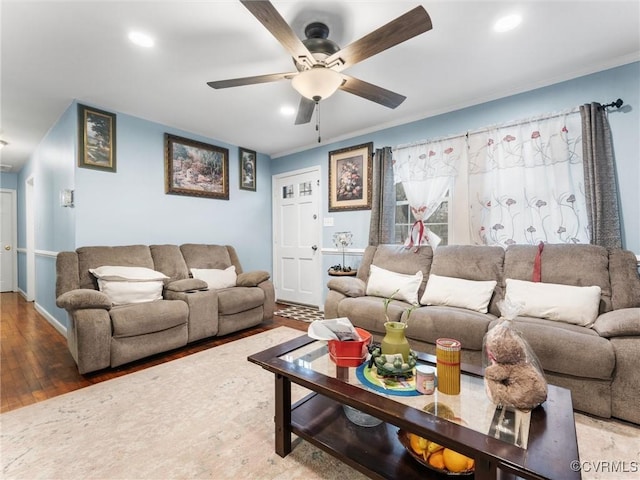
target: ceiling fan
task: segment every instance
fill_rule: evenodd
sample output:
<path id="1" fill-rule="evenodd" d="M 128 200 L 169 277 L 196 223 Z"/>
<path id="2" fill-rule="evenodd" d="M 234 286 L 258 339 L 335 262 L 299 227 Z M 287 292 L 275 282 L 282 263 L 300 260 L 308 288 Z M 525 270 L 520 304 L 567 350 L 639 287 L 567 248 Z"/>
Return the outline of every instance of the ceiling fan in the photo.
<path id="1" fill-rule="evenodd" d="M 302 95 L 295 124 L 309 123 L 316 105 L 339 89 L 390 108 L 395 108 L 405 100 L 404 96 L 340 72 L 374 55 L 432 29 L 431 19 L 423 7 L 419 6 L 341 49 L 336 43 L 328 39 L 329 29 L 324 23 L 314 22 L 306 26 L 305 31 L 306 39 L 301 41 L 284 19 L 269 1 L 240 0 L 243 5 L 258 19 L 292 56 L 297 71 L 207 82 L 210 87 L 217 89 L 277 81 L 285 79 L 291 80 L 293 87 Z"/>

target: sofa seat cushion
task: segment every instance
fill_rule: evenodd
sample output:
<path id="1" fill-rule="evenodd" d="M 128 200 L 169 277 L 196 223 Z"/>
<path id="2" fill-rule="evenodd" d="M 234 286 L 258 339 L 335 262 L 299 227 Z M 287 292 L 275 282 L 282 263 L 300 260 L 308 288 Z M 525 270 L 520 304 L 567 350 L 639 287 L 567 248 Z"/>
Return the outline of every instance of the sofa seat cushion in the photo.
<path id="1" fill-rule="evenodd" d="M 497 318 L 493 315 L 481 313 L 466 309 L 456 307 L 438 306 L 429 306 L 416 309 L 411 313 L 406 332 L 407 337 L 434 344 L 438 338 L 453 338 L 461 342 L 462 348 L 468 350 L 482 350 L 483 338 L 488 329 L 491 322 Z"/>
<path id="2" fill-rule="evenodd" d="M 613 347 L 607 339 L 601 337 L 592 329 L 575 325 L 537 318 L 529 317 L 517 317 L 513 322 L 513 327 L 520 332 L 530 345 L 538 358 L 544 370 L 579 377 L 596 379 L 609 380 L 613 377 L 616 359 Z"/>
<path id="3" fill-rule="evenodd" d="M 179 325 L 187 323 L 188 313 L 188 308 L 186 303 L 182 301 L 157 300 L 153 302 L 125 305 L 113 307 L 109 312 L 111 319 L 113 331 L 113 337 L 128 337 L 146 334 L 166 330 Z"/>
<path id="4" fill-rule="evenodd" d="M 373 333 L 381 333 L 385 332 L 384 324 L 386 320 L 385 315 L 383 299 L 379 297 L 371 296 L 363 296 L 365 297 L 352 298 L 348 297 L 342 300 L 338 305 L 338 317 L 348 317 L 353 325 Z M 392 300 L 389 304 L 387 312 L 390 321 L 400 321 L 403 313 L 412 306 L 407 303 L 396 300 Z"/>
<path id="5" fill-rule="evenodd" d="M 258 287 L 234 287 L 225 289 L 218 290 L 218 310 L 220 315 L 230 315 L 246 311 L 264 304 L 265 296 L 264 291 Z"/>

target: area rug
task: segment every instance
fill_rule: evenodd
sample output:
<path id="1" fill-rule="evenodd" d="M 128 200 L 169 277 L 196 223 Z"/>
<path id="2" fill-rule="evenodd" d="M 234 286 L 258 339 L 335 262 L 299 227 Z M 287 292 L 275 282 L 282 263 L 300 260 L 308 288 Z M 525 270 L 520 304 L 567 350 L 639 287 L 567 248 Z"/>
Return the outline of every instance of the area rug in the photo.
<path id="1" fill-rule="evenodd" d="M 3 479 L 278 479 L 365 479 L 363 475 L 306 442 L 296 438 L 293 452 L 283 459 L 274 453 L 274 398 L 273 375 L 246 360 L 247 356 L 300 335 L 299 331 L 282 327 L 217 347 L 0 415 L 0 458 Z M 600 420 L 577 414 L 576 419 L 584 479 L 616 479 L 637 478 L 637 472 L 623 472 L 622 465 L 629 469 L 640 460 L 639 429 L 620 422 Z M 295 385 L 291 395 L 296 400 L 308 392 Z M 620 462 L 617 473 L 611 473 L 611 462 Z M 610 462 L 606 469 L 602 462 Z"/>
<path id="2" fill-rule="evenodd" d="M 324 313 L 320 311 L 316 308 L 299 305 L 287 305 L 286 307 L 275 312 L 275 315 L 287 318 L 298 320 L 309 323 L 315 320 L 320 320 L 324 319 Z"/>

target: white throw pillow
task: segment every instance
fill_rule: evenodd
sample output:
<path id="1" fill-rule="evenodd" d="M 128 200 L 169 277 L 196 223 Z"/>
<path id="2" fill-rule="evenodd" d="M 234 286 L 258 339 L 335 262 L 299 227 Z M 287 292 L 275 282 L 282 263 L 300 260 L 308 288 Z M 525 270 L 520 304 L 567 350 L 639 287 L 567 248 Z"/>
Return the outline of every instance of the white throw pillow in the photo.
<path id="1" fill-rule="evenodd" d="M 99 278 L 98 283 L 100 291 L 107 295 L 114 305 L 122 305 L 127 304 L 149 302 L 162 299 L 162 290 L 164 284 L 162 280 L 142 281 L 134 281 L 110 280 Z"/>
<path id="2" fill-rule="evenodd" d="M 497 282 L 493 280 L 489 281 L 474 281 L 460 278 L 448 277 L 430 274 L 425 291 L 420 301 L 422 305 L 440 305 L 458 307 L 476 311 L 482 313 L 487 313 L 489 303 L 493 294 Z"/>
<path id="3" fill-rule="evenodd" d="M 595 286 L 581 287 L 557 284 L 524 281 L 507 278 L 505 299 L 514 303 L 524 303 L 524 309 L 520 314 L 583 326 L 589 326 L 597 319 L 601 292 L 601 287 Z"/>
<path id="4" fill-rule="evenodd" d="M 236 273 L 235 266 L 231 266 L 223 270 L 219 269 L 202 269 L 192 268 L 191 271 L 193 278 L 200 279 L 206 281 L 210 289 L 222 289 L 236 286 L 237 275 Z"/>
<path id="5" fill-rule="evenodd" d="M 105 280 L 126 281 L 151 281 L 168 279 L 169 277 L 160 272 L 148 268 L 142 267 L 112 266 L 103 266 L 89 270 L 96 278 Z"/>
<path id="6" fill-rule="evenodd" d="M 418 290 L 422 282 L 423 276 L 422 270 L 412 275 L 398 273 L 383 269 L 371 264 L 369 277 L 366 290 L 366 295 L 390 298 L 393 294 L 393 299 L 402 300 L 414 305 L 418 304 Z"/>

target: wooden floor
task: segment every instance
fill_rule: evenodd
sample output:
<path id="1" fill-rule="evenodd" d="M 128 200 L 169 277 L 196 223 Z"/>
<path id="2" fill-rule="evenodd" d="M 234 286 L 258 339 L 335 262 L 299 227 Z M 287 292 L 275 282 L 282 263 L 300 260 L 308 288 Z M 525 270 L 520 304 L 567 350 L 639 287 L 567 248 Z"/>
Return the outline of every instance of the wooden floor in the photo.
<path id="1" fill-rule="evenodd" d="M 108 369 L 84 375 L 80 375 L 66 344 L 66 339 L 43 317 L 35 310 L 33 302 L 26 302 L 19 293 L 0 293 L 0 389 L 1 405 L 0 412 L 5 412 L 110 379 L 189 355 L 219 345 L 284 325 L 303 331 L 307 330 L 308 324 L 298 321 L 280 317 L 250 329 L 223 337 L 203 340 L 185 347 L 112 369 Z"/>

